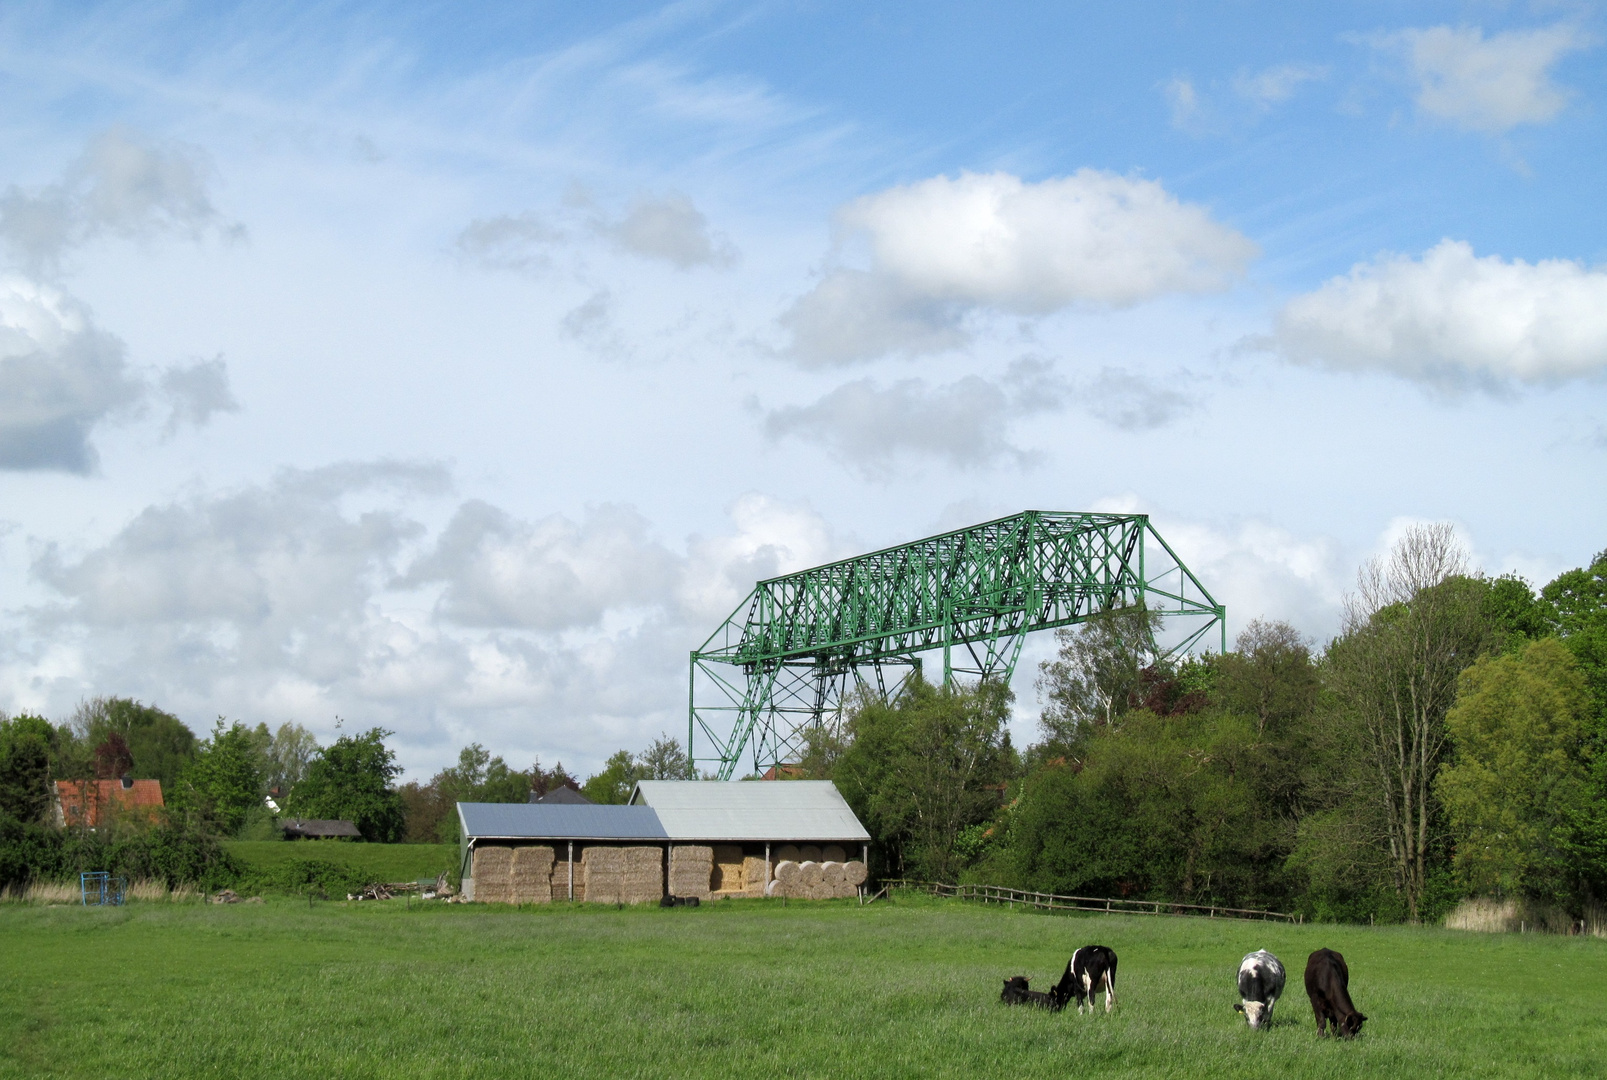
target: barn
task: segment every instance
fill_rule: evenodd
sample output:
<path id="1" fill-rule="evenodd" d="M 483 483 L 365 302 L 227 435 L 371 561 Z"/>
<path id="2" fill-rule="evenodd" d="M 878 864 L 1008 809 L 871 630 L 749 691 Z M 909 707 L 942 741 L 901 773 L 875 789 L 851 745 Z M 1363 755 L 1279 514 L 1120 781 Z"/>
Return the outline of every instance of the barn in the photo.
<path id="1" fill-rule="evenodd" d="M 481 902 L 538 903 L 565 900 L 611 903 L 657 903 L 662 897 L 785 896 L 820 898 L 855 895 L 864 881 L 870 836 L 830 781 L 729 782 L 689 781 L 640 781 L 626 806 L 537 803 L 457 803 L 464 898 Z"/>

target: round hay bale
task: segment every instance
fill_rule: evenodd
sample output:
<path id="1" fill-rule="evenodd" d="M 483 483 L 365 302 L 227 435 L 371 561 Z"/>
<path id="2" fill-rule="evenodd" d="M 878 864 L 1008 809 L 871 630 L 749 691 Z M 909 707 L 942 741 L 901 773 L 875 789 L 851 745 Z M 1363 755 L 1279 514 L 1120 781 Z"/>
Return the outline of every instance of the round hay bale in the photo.
<path id="1" fill-rule="evenodd" d="M 774 881 L 785 884 L 789 884 L 797 880 L 800 872 L 800 864 L 795 861 L 788 860 L 777 863 L 774 870 Z"/>
<path id="2" fill-rule="evenodd" d="M 818 900 L 827 900 L 836 898 L 836 887 L 822 882 L 809 888 L 809 899 Z"/>
<path id="3" fill-rule="evenodd" d="M 799 869 L 797 881 L 807 888 L 812 888 L 821 882 L 821 867 L 818 862 L 806 861 L 799 864 Z"/>
<path id="4" fill-rule="evenodd" d="M 843 867 L 845 882 L 856 887 L 863 884 L 867 879 L 867 869 L 863 861 L 852 860 L 845 863 Z"/>
<path id="5" fill-rule="evenodd" d="M 799 847 L 799 862 L 820 862 L 822 858 L 821 850 L 818 846 L 805 844 Z"/>
<path id="6" fill-rule="evenodd" d="M 796 862 L 801 861 L 799 850 L 797 846 L 792 844 L 781 844 L 772 851 L 772 857 L 775 862 L 789 861 Z"/>
<path id="7" fill-rule="evenodd" d="M 768 897 L 776 897 L 784 895 L 784 884 L 779 880 L 771 880 L 765 887 L 764 895 Z"/>
<path id="8" fill-rule="evenodd" d="M 828 844 L 821 847 L 821 862 L 846 862 L 846 852 L 840 845 Z"/>
<path id="9" fill-rule="evenodd" d="M 823 883 L 834 886 L 841 884 L 844 880 L 844 873 L 843 864 L 839 861 L 825 861 L 820 864 L 821 870 L 821 879 Z"/>

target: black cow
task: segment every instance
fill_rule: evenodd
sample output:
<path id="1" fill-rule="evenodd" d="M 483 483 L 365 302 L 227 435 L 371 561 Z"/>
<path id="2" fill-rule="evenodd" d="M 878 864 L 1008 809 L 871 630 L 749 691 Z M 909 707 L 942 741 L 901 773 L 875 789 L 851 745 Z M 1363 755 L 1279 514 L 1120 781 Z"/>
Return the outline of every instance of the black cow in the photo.
<path id="1" fill-rule="evenodd" d="M 1243 1013 L 1251 1030 L 1271 1026 L 1273 1009 L 1285 986 L 1285 971 L 1280 961 L 1270 952 L 1261 950 L 1244 956 L 1238 972 L 1237 980 L 1242 1002 L 1234 1006 L 1235 1010 Z"/>
<path id="2" fill-rule="evenodd" d="M 697 896 L 687 897 L 679 897 L 671 895 L 665 895 L 661 900 L 659 906 L 665 908 L 685 906 L 692 907 L 700 907 L 700 900 Z"/>
<path id="3" fill-rule="evenodd" d="M 1062 1007 L 1073 998 L 1077 1000 L 1078 1012 L 1082 1013 L 1085 1001 L 1089 1012 L 1093 1011 L 1095 994 L 1105 992 L 1105 1010 L 1108 1014 L 1116 1004 L 1114 995 L 1117 966 L 1117 954 L 1109 948 L 1098 944 L 1078 948 L 1071 958 L 1060 981 L 1051 992 L 1059 1001 Z"/>
<path id="4" fill-rule="evenodd" d="M 1367 1018 L 1356 1009 L 1348 993 L 1348 968 L 1341 953 L 1324 948 L 1310 954 L 1304 977 L 1306 989 L 1311 1002 L 1320 1036 L 1327 1037 L 1330 1022 L 1336 1034 L 1349 1038 L 1358 1034 Z"/>
<path id="5" fill-rule="evenodd" d="M 1007 1005 L 1027 1004 L 1057 1012 L 1063 1008 L 1064 1004 L 1053 992 L 1032 991 L 1028 987 L 1028 979 L 1024 976 L 1016 976 L 1005 979 L 1000 1000 Z"/>

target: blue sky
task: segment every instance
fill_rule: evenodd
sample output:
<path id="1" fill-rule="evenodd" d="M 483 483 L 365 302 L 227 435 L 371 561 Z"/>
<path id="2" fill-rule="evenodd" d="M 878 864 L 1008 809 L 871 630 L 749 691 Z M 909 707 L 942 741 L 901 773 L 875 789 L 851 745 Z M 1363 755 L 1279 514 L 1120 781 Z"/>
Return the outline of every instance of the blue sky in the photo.
<path id="1" fill-rule="evenodd" d="M 1477 566 L 1543 581 L 1607 546 L 1607 216 L 1602 193 L 1607 22 L 1595 4 L 1107 5 L 678 4 L 674 5 L 11 5 L 0 18 L 0 709 L 66 716 L 84 696 L 126 693 L 174 710 L 199 730 L 215 718 L 388 726 L 410 771 L 427 775 L 473 739 L 510 758 L 592 768 L 613 749 L 684 730 L 685 656 L 763 576 L 1028 508 L 1145 510 L 1242 626 L 1252 617 L 1289 619 L 1319 644 L 1334 633 L 1354 571 L 1414 520 L 1454 521 Z M 1018 676 L 1018 739 L 1033 736 L 1035 639 Z"/>

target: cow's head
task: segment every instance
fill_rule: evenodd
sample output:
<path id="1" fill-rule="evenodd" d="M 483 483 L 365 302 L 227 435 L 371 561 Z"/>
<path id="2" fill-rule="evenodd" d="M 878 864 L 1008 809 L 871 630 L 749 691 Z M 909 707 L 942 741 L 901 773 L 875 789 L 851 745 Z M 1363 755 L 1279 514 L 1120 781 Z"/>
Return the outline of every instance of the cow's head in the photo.
<path id="1" fill-rule="evenodd" d="M 1003 980 L 1003 988 L 1001 994 L 1001 1001 L 1007 1003 L 1017 1003 L 1026 1000 L 1025 996 L 1029 987 L 1029 982 L 1026 976 L 1015 976 Z"/>
<path id="2" fill-rule="evenodd" d="M 1270 1010 L 1267 1004 L 1254 1001 L 1248 1001 L 1234 1006 L 1235 1011 L 1243 1013 L 1250 1028 L 1258 1030 L 1268 1021 Z"/>
<path id="3" fill-rule="evenodd" d="M 1365 1015 L 1358 1012 L 1353 1012 L 1342 1020 L 1340 1025 L 1343 1036 L 1347 1038 L 1353 1037 L 1359 1033 L 1366 1019 Z"/>

